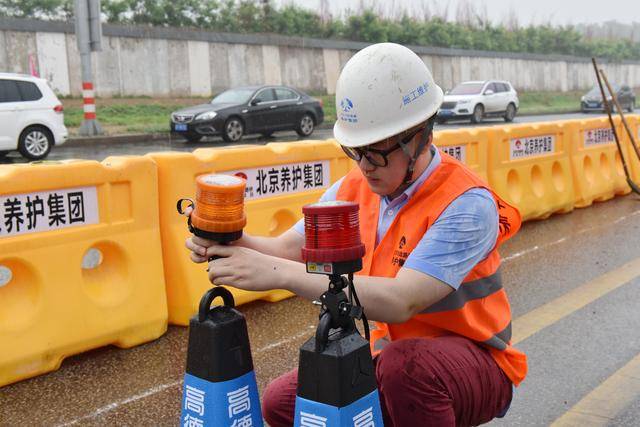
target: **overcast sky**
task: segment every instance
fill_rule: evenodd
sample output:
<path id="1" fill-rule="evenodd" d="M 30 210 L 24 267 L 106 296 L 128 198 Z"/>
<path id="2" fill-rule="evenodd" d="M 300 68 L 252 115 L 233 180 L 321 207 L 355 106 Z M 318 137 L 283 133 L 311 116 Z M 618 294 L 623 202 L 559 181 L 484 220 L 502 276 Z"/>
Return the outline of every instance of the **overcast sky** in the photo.
<path id="1" fill-rule="evenodd" d="M 329 5 L 330 13 L 335 16 L 347 10 L 358 12 L 362 9 L 362 5 L 370 6 L 388 16 L 399 15 L 398 11 L 403 9 L 415 16 L 424 16 L 424 11 L 429 10 L 433 13 L 441 15 L 448 9 L 448 16 L 450 20 L 454 20 L 460 3 L 469 3 L 478 11 L 486 11 L 487 17 L 494 22 L 501 23 L 508 21 L 509 16 L 515 15 L 520 25 L 547 23 L 558 25 L 586 23 L 597 23 L 614 20 L 625 23 L 640 22 L 640 1 L 636 0 L 325 0 L 324 3 Z M 275 4 L 282 5 L 293 3 L 300 6 L 307 7 L 319 12 L 321 11 L 322 0 L 275 0 Z"/>

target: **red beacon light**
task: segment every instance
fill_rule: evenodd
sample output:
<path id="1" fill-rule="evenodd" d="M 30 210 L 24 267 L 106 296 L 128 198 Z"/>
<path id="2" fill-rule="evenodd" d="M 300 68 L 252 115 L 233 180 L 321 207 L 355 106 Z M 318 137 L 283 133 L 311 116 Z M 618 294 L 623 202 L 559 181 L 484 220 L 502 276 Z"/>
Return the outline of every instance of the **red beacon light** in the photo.
<path id="1" fill-rule="evenodd" d="M 331 201 L 329 202 L 320 202 L 304 206 L 303 210 L 305 225 L 305 244 L 302 249 L 302 258 L 307 266 L 307 272 L 312 273 L 332 275 L 339 275 L 353 273 L 362 269 L 362 258 L 365 253 L 365 247 L 361 241 L 359 227 L 359 207 L 357 203 L 342 201 Z"/>

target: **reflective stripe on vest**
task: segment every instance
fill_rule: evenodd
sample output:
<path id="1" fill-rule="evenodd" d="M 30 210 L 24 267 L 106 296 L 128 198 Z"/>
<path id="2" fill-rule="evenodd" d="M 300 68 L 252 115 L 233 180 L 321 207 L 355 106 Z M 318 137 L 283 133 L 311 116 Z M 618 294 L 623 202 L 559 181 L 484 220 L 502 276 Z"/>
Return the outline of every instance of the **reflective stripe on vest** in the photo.
<path id="1" fill-rule="evenodd" d="M 461 308 L 469 301 L 486 297 L 495 293 L 502 289 L 502 283 L 500 269 L 493 275 L 479 279 L 467 282 L 461 284 L 457 290 L 451 293 L 441 300 L 421 312 L 425 314 L 430 313 L 434 313 L 459 309 Z"/>
<path id="2" fill-rule="evenodd" d="M 489 346 L 500 350 L 504 350 L 508 347 L 508 343 L 511 341 L 512 329 L 512 324 L 513 323 L 509 322 L 508 326 L 500 332 L 488 340 L 487 340 L 482 343 Z"/>
<path id="3" fill-rule="evenodd" d="M 501 332 L 495 335 L 491 338 L 481 343 L 499 350 L 504 350 L 508 347 L 508 343 L 511 339 L 512 331 L 512 324 L 513 323 L 509 322 L 508 326 Z M 387 335 L 374 341 L 373 349 L 375 352 L 379 352 L 391 342 Z"/>
<path id="4" fill-rule="evenodd" d="M 377 339 L 374 343 L 374 351 L 381 351 L 386 345 L 390 344 L 391 341 L 386 337 L 385 337 Z"/>

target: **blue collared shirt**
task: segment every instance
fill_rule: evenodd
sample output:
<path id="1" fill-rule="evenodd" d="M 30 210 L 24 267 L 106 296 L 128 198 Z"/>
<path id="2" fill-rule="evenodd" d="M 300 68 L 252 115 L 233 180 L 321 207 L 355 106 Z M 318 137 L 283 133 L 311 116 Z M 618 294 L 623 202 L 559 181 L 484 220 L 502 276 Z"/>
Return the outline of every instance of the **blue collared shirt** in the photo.
<path id="1" fill-rule="evenodd" d="M 485 258 L 495 246 L 498 234 L 498 214 L 496 204 L 490 192 L 483 188 L 473 188 L 462 194 L 452 202 L 429 228 L 407 259 L 403 267 L 412 269 L 431 276 L 457 289 L 462 281 L 476 264 Z M 376 239 L 376 246 L 386 233 L 396 216 L 425 181 L 441 163 L 440 151 L 432 144 L 432 160 L 423 173 L 400 195 L 392 200 L 387 197 L 381 197 Z M 331 201 L 336 200 L 337 193 L 343 179 L 339 179 L 323 195 L 319 201 Z M 304 220 L 302 219 L 293 226 L 298 233 L 304 234 Z"/>

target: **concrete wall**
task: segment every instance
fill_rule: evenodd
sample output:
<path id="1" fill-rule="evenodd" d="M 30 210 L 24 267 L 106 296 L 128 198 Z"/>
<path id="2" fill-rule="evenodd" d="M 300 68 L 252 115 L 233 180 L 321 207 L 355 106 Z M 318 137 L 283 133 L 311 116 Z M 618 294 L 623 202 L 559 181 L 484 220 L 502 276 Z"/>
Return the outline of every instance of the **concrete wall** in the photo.
<path id="1" fill-rule="evenodd" d="M 120 96 L 208 96 L 230 87 L 253 84 L 285 84 L 308 91 L 333 93 L 340 70 L 356 51 L 364 47 L 365 43 L 265 35 L 230 34 L 167 28 L 131 27 L 103 25 L 103 51 L 91 54 L 96 92 L 101 97 Z M 447 90 L 460 81 L 498 78 L 508 80 L 519 90 L 555 91 L 584 90 L 594 85 L 594 73 L 589 59 L 568 56 L 521 54 L 421 47 L 412 47 L 431 69 L 437 83 Z M 55 90 L 62 95 L 81 96 L 80 60 L 72 25 L 68 23 L 10 19 L 0 19 L 0 71 L 28 73 L 30 56 L 35 58 L 40 75 L 48 79 Z M 627 61 L 622 63 L 602 63 L 611 81 L 624 82 L 640 88 L 640 61 Z"/>

